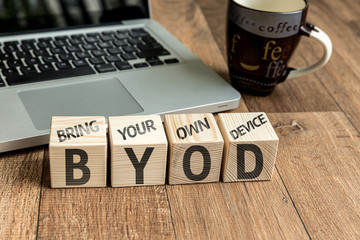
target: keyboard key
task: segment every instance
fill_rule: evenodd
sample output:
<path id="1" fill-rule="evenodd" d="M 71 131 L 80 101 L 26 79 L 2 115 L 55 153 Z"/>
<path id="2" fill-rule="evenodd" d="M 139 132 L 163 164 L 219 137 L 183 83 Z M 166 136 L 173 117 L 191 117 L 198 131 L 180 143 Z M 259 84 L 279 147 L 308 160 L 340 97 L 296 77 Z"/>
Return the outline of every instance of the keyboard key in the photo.
<path id="1" fill-rule="evenodd" d="M 14 55 L 12 54 L 14 53 L 3 53 L 5 54 L 0 53 L 0 58 L 3 62 L 3 60 L 8 60 L 15 59 Z"/>
<path id="2" fill-rule="evenodd" d="M 82 46 L 84 47 L 83 48 L 86 50 L 95 50 L 98 48 L 93 44 L 86 44 Z"/>
<path id="3" fill-rule="evenodd" d="M 4 42 L 5 47 L 6 46 L 11 45 L 15 45 L 19 44 L 19 41 L 8 41 Z"/>
<path id="4" fill-rule="evenodd" d="M 164 63 L 162 61 L 158 60 L 156 61 L 148 61 L 148 63 L 152 66 L 163 65 Z"/>
<path id="5" fill-rule="evenodd" d="M 90 38 L 96 38 L 100 37 L 100 33 L 94 32 L 96 33 L 87 33 L 86 36 Z"/>
<path id="6" fill-rule="evenodd" d="M 70 40 L 70 43 L 74 45 L 79 45 L 84 43 L 82 39 L 78 38 L 74 38 Z"/>
<path id="7" fill-rule="evenodd" d="M 15 68 L 6 68 L 8 69 L 3 69 L 2 71 L 3 75 L 7 77 L 14 76 L 20 75 L 19 74 L 19 73 L 17 69 Z"/>
<path id="8" fill-rule="evenodd" d="M 21 49 L 24 51 L 35 50 L 36 48 L 34 44 L 32 43 L 24 43 L 26 44 L 21 44 Z"/>
<path id="9" fill-rule="evenodd" d="M 77 67 L 84 66 L 88 66 L 88 64 L 85 60 L 81 59 L 77 60 L 72 61 L 72 63 Z"/>
<path id="10" fill-rule="evenodd" d="M 95 65 L 96 70 L 100 73 L 109 72 L 116 71 L 116 68 L 111 64 L 97 64 L 99 65 Z"/>
<path id="11" fill-rule="evenodd" d="M 111 35 L 103 35 L 102 37 L 101 35 L 101 40 L 106 42 L 114 40 L 114 37 Z"/>
<path id="12" fill-rule="evenodd" d="M 41 49 L 51 48 L 52 46 L 50 42 L 44 42 L 46 41 L 37 43 L 38 48 Z"/>
<path id="13" fill-rule="evenodd" d="M 135 52 L 137 50 L 132 46 L 127 46 L 122 48 L 124 52 L 129 53 Z"/>
<path id="14" fill-rule="evenodd" d="M 58 47 L 68 46 L 69 45 L 66 40 L 58 39 L 60 40 L 55 40 L 54 43 L 55 46 Z"/>
<path id="15" fill-rule="evenodd" d="M 7 77 L 6 80 L 7 81 L 9 85 L 14 85 L 23 84 L 42 81 L 59 79 L 63 78 L 67 78 L 95 74 L 95 72 L 92 68 L 88 66 L 83 66 L 85 67 L 70 68 L 66 69 L 62 69 L 55 71 L 49 71 L 40 73 L 21 75 L 15 75 Z"/>
<path id="16" fill-rule="evenodd" d="M 124 53 L 122 54 L 121 55 L 121 56 L 124 60 L 129 61 L 127 60 L 132 60 L 136 59 L 136 56 L 131 53 Z"/>
<path id="17" fill-rule="evenodd" d="M 142 41 L 139 39 L 135 38 L 133 39 L 129 39 L 128 42 L 133 45 L 142 44 Z"/>
<path id="18" fill-rule="evenodd" d="M 63 61 L 75 60 L 74 56 L 71 54 L 61 54 L 60 53 L 59 58 Z"/>
<path id="19" fill-rule="evenodd" d="M 24 65 L 21 60 L 17 60 L 13 59 L 14 60 L 8 60 L 7 63 L 10 68 L 15 68 L 19 66 L 24 66 Z"/>
<path id="20" fill-rule="evenodd" d="M 145 36 L 141 38 L 143 42 L 150 44 L 154 43 L 158 43 L 157 42 L 153 37 L 149 36 Z"/>
<path id="21" fill-rule="evenodd" d="M 116 33 L 115 36 L 118 40 L 123 40 L 128 38 L 128 35 L 123 33 Z"/>
<path id="22" fill-rule="evenodd" d="M 40 64 L 41 63 L 40 59 L 36 58 L 26 58 L 25 60 L 26 64 L 32 66 L 36 64 Z"/>
<path id="23" fill-rule="evenodd" d="M 153 49 L 151 50 L 144 50 L 136 54 L 139 58 L 143 58 L 155 56 L 162 56 L 171 54 L 166 50 L 164 49 Z"/>
<path id="24" fill-rule="evenodd" d="M 170 64 L 177 63 L 180 61 L 178 59 L 174 58 L 170 59 L 166 59 L 165 60 L 164 59 L 165 63 Z"/>
<path id="25" fill-rule="evenodd" d="M 95 57 L 99 57 L 107 55 L 105 51 L 103 50 L 94 50 L 91 52 Z"/>
<path id="26" fill-rule="evenodd" d="M 50 50 L 52 54 L 65 54 L 66 53 L 64 49 L 60 48 L 51 48 Z"/>
<path id="27" fill-rule="evenodd" d="M 38 66 L 40 71 L 42 72 L 55 71 L 55 70 L 54 66 L 50 63 L 48 64 L 42 64 Z"/>
<path id="28" fill-rule="evenodd" d="M 63 69 L 72 68 L 72 67 L 69 62 L 60 62 L 56 63 L 56 65 L 58 69 Z"/>
<path id="29" fill-rule="evenodd" d="M 160 61 L 160 59 L 156 56 L 150 56 L 152 57 L 148 57 L 144 59 L 149 62 L 150 61 Z"/>
<path id="30" fill-rule="evenodd" d="M 128 46 L 128 43 L 124 40 L 117 40 L 113 41 L 113 44 L 118 47 L 121 47 Z"/>
<path id="31" fill-rule="evenodd" d="M 97 45 L 101 48 L 112 48 L 113 46 L 111 43 L 107 42 L 102 42 Z"/>
<path id="32" fill-rule="evenodd" d="M 18 52 L 19 50 L 17 46 L 18 45 L 7 45 L 9 46 L 5 46 L 4 49 L 5 52 L 8 53 Z"/>
<path id="33" fill-rule="evenodd" d="M 69 37 L 67 36 L 56 36 L 55 39 L 55 41 L 65 41 L 69 40 Z"/>
<path id="34" fill-rule="evenodd" d="M 128 62 L 124 61 L 125 62 L 117 62 L 115 63 L 116 67 L 120 70 L 123 70 L 132 69 L 132 67 Z"/>
<path id="35" fill-rule="evenodd" d="M 20 69 L 23 74 L 28 74 L 37 73 L 37 69 L 36 71 L 35 67 L 31 66 L 25 66 Z"/>
<path id="36" fill-rule="evenodd" d="M 111 62 L 117 62 L 122 60 L 117 56 L 115 55 L 110 55 L 112 56 L 107 56 L 105 57 L 106 61 Z"/>
<path id="37" fill-rule="evenodd" d="M 45 63 L 58 62 L 57 58 L 54 56 L 43 56 L 42 59 Z"/>
<path id="38" fill-rule="evenodd" d="M 34 50 L 34 55 L 37 56 L 48 56 L 49 54 L 46 49 L 37 49 L 39 50 Z M 30 51 L 29 53 L 28 51 L 28 56 L 31 57 Z"/>
<path id="39" fill-rule="evenodd" d="M 76 57 L 81 59 L 90 58 L 91 56 L 89 53 L 85 52 L 77 52 L 79 53 L 75 53 Z"/>
<path id="40" fill-rule="evenodd" d="M 100 64 L 104 64 L 105 63 L 103 59 L 99 57 L 95 58 L 91 58 L 89 61 L 93 64 L 95 65 Z"/>
<path id="41" fill-rule="evenodd" d="M 90 44 L 93 43 L 99 42 L 99 39 L 95 37 L 87 37 L 86 36 L 85 41 Z"/>
<path id="42" fill-rule="evenodd" d="M 134 28 L 130 30 L 132 31 L 130 32 L 138 32 L 147 33 L 145 29 L 143 28 Z"/>
<path id="43" fill-rule="evenodd" d="M 80 47 L 76 46 L 68 46 L 67 49 L 69 52 L 81 52 L 82 51 Z"/>
<path id="44" fill-rule="evenodd" d="M 148 67 L 148 64 L 145 62 L 141 63 L 138 63 L 134 64 L 134 67 L 137 68 L 141 68 Z"/>
<path id="45" fill-rule="evenodd" d="M 113 35 L 116 33 L 113 31 L 103 31 L 102 33 L 104 36 Z"/>
<path id="46" fill-rule="evenodd" d="M 137 48 L 143 51 L 151 50 L 156 49 L 163 49 L 163 48 L 160 44 L 156 43 L 152 43 L 154 44 L 139 44 L 138 43 Z"/>
<path id="47" fill-rule="evenodd" d="M 90 64 L 86 63 L 88 62 L 82 59 L 78 59 L 80 60 L 75 60 L 71 62 L 77 67 L 87 66 Z"/>
<path id="48" fill-rule="evenodd" d="M 146 32 L 140 32 L 132 31 L 130 34 L 131 37 L 135 38 L 144 37 L 150 35 Z"/>
<path id="49" fill-rule="evenodd" d="M 39 38 L 38 41 L 41 42 L 51 42 L 53 39 L 50 37 L 45 37 L 43 38 Z"/>
<path id="50" fill-rule="evenodd" d="M 82 39 L 86 36 L 83 34 L 73 34 L 73 36 L 72 34 L 70 38 L 73 40 L 74 39 Z"/>
<path id="51" fill-rule="evenodd" d="M 123 52 L 119 49 L 117 48 L 110 48 L 106 50 L 112 55 L 115 55 Z"/>

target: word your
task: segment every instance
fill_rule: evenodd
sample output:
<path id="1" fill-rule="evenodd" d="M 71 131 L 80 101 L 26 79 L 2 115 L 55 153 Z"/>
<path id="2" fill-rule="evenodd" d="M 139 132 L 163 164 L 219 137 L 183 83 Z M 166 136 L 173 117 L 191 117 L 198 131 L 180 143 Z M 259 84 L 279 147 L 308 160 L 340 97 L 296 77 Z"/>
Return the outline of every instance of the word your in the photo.
<path id="1" fill-rule="evenodd" d="M 260 114 L 260 115 L 251 120 L 246 123 L 246 125 L 243 124 L 239 126 L 235 129 L 230 131 L 230 135 L 232 136 L 234 140 L 238 139 L 240 136 L 244 136 L 245 134 L 249 133 L 256 128 L 261 126 L 267 122 L 263 114 Z"/>
<path id="2" fill-rule="evenodd" d="M 189 126 L 185 125 L 184 127 L 179 127 L 176 131 L 177 135 L 179 139 L 183 139 L 187 138 L 188 135 L 191 136 L 193 135 L 193 131 L 196 133 L 202 132 L 204 131 L 203 127 L 207 128 L 205 129 L 210 129 L 210 126 L 207 119 L 205 118 L 204 117 L 204 121 L 199 120 L 194 122 L 194 124 L 190 124 Z"/>
<path id="3" fill-rule="evenodd" d="M 123 140 L 127 140 L 126 136 L 133 138 L 137 136 L 137 134 L 143 135 L 148 132 L 151 132 L 151 129 L 155 131 L 156 131 L 156 128 L 154 126 L 154 121 L 150 119 L 151 120 L 147 120 L 140 123 L 141 124 L 141 128 L 138 123 L 134 125 L 130 125 L 126 127 L 125 126 L 122 130 L 118 129 L 117 131 L 123 138 Z"/>
<path id="4" fill-rule="evenodd" d="M 90 134 L 92 132 L 97 132 L 99 131 L 99 127 L 97 126 L 93 126 L 93 125 L 96 121 L 97 120 L 92 120 L 94 121 L 86 122 L 84 125 L 80 124 L 76 125 L 72 127 L 68 127 L 63 130 L 57 130 L 57 134 L 59 141 L 59 142 L 63 142 L 72 138 L 78 138 L 82 136 L 86 133 L 86 134 Z"/>

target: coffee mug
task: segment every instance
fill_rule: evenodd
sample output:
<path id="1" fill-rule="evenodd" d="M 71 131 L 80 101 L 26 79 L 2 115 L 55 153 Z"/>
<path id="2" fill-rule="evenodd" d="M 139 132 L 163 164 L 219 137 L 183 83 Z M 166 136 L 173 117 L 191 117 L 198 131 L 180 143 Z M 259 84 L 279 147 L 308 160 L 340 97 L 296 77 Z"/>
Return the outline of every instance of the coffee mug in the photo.
<path id="1" fill-rule="evenodd" d="M 227 45 L 228 64 L 231 82 L 235 88 L 242 92 L 246 92 L 258 95 L 266 95 L 272 92 L 277 84 L 287 79 L 302 76 L 310 73 L 320 68 L 326 64 L 330 58 L 332 51 L 332 44 L 330 39 L 326 33 L 306 21 L 306 17 L 309 5 L 307 0 L 230 0 L 228 8 Z M 314 38 L 322 43 L 324 51 L 323 57 L 316 63 L 312 65 L 296 69 L 287 66 L 288 61 L 292 55 L 302 35 Z"/>

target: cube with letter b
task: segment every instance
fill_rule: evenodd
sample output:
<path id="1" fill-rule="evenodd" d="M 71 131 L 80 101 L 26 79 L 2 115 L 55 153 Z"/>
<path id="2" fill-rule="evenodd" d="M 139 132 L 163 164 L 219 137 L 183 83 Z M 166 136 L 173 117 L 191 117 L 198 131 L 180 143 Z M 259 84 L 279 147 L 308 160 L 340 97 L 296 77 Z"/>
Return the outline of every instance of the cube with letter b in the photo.
<path id="1" fill-rule="evenodd" d="M 53 117 L 51 124 L 49 150 L 50 165 L 51 185 L 54 188 L 79 187 L 105 187 L 107 176 L 107 141 L 105 117 Z"/>
<path id="2" fill-rule="evenodd" d="M 166 115 L 164 123 L 169 143 L 169 184 L 182 184 L 193 183 L 216 182 L 220 181 L 220 172 L 223 147 L 224 142 L 213 115 L 211 114 L 181 114 L 177 115 Z"/>
<path id="3" fill-rule="evenodd" d="M 155 115 L 149 116 L 135 116 L 113 117 L 109 117 L 109 133 L 111 149 L 111 183 L 112 187 L 131 186 L 156 185 L 165 184 L 167 156 L 167 140 L 160 116 Z"/>
<path id="4" fill-rule="evenodd" d="M 270 180 L 273 173 L 278 146 L 279 140 L 265 113 L 259 112 L 261 113 L 227 113 L 219 114 L 219 119 L 218 123 L 225 142 L 222 172 L 222 178 L 224 182 L 243 181 L 249 181 Z"/>

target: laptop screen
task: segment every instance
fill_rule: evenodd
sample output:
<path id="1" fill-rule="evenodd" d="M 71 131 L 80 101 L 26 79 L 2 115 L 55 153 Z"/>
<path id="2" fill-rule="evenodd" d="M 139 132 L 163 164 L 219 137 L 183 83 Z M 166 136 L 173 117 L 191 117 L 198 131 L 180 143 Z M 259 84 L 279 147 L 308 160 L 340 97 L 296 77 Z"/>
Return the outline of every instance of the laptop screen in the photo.
<path id="1" fill-rule="evenodd" d="M 0 0 L 0 35 L 16 32 L 31 31 L 42 29 L 61 28 L 72 26 L 82 26 L 123 21 L 127 20 L 145 18 L 149 18 L 149 11 L 148 0 L 10 0 Z"/>

